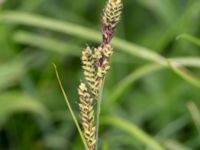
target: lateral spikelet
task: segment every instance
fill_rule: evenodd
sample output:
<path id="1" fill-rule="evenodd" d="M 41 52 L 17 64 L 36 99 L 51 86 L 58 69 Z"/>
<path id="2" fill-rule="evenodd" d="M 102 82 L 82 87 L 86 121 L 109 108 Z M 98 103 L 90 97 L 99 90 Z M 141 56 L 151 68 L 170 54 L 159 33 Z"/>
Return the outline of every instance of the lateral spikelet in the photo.
<path id="1" fill-rule="evenodd" d="M 84 73 L 84 75 L 85 79 L 90 87 L 91 89 L 95 81 L 95 64 L 94 66 L 95 61 L 93 57 L 93 52 L 91 48 L 89 47 L 86 48 L 86 49 L 82 51 L 82 62 L 83 66 L 82 66 Z"/>
<path id="2" fill-rule="evenodd" d="M 105 45 L 104 47 L 100 46 L 95 50 L 99 52 L 101 57 L 95 61 L 98 61 L 96 62 L 97 66 L 97 74 L 98 78 L 103 79 L 104 79 L 105 76 L 110 68 L 109 64 L 109 60 L 111 56 L 113 53 L 111 45 Z"/>
<path id="3" fill-rule="evenodd" d="M 98 87 L 99 87 L 97 82 L 96 71 L 96 66 L 95 62 L 97 58 L 98 57 L 100 56 L 95 57 L 95 54 L 94 54 L 92 49 L 89 47 L 87 47 L 82 53 L 82 62 L 83 66 L 82 67 L 84 72 L 84 76 L 88 86 L 89 86 L 90 90 L 91 93 L 96 97 L 97 97 L 99 92 L 97 91 L 99 90 Z"/>
<path id="4" fill-rule="evenodd" d="M 79 104 L 80 111 L 82 123 L 84 136 L 90 149 L 93 150 L 96 142 L 95 134 L 96 130 L 94 126 L 94 112 L 92 102 L 93 101 L 88 92 L 88 90 L 85 84 L 83 83 L 82 82 L 79 86 L 78 91 L 80 101 Z"/>

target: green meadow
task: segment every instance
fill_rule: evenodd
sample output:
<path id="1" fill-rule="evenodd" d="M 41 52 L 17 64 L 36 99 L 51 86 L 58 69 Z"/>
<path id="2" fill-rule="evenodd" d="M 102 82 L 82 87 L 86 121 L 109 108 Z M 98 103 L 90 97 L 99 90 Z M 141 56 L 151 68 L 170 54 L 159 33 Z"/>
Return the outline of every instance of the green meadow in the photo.
<path id="1" fill-rule="evenodd" d="M 114 48 L 114 52 L 110 62 L 110 69 L 105 80 L 102 98 L 98 144 L 100 150 L 200 150 L 200 144 L 200 17 L 200 0 L 122 0 L 124 7 L 120 21 L 111 44 Z M 56 65 L 66 94 L 79 123 L 81 123 L 79 107 L 79 98 L 77 90 L 79 84 L 83 79 L 83 71 L 81 65 L 81 54 L 86 45 L 98 46 L 102 40 L 101 33 L 101 21 L 102 11 L 107 0 L 0 0 L 0 150 L 84 150 L 84 145 L 62 94 L 53 65 Z"/>

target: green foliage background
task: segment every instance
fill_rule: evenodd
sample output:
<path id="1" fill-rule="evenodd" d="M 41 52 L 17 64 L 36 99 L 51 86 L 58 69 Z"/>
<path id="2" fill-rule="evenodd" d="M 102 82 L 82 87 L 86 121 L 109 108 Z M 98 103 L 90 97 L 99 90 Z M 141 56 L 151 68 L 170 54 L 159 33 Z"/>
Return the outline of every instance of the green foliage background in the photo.
<path id="1" fill-rule="evenodd" d="M 200 114 L 198 109 L 200 105 L 200 57 L 200 38 L 200 0 L 123 0 L 124 6 L 122 19 L 116 34 L 116 38 L 113 42 L 115 52 L 111 62 L 111 69 L 106 80 L 103 96 L 100 135 L 101 150 L 130 150 L 134 149 L 139 150 L 148 149 L 191 150 L 200 149 Z M 82 0 L 0 0 L 0 150 L 82 150 L 83 146 L 80 137 L 69 113 L 57 82 L 52 63 L 56 63 L 71 105 L 79 118 L 77 88 L 79 83 L 83 76 L 81 68 L 80 55 L 83 48 L 87 45 L 98 45 L 100 40 L 100 16 L 106 1 Z"/>

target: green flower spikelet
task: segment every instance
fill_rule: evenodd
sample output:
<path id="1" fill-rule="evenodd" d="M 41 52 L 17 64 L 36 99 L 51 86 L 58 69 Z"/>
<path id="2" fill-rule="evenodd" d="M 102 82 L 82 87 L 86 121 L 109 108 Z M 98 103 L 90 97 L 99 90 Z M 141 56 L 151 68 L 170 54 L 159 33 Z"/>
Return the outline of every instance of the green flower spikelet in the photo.
<path id="1" fill-rule="evenodd" d="M 79 106 L 80 110 L 81 117 L 83 129 L 84 129 L 84 135 L 88 145 L 91 149 L 94 148 L 96 142 L 95 133 L 96 130 L 94 126 L 94 112 L 92 102 L 92 98 L 91 98 L 87 88 L 85 84 L 83 83 L 82 83 L 79 85 L 78 92 L 80 100 Z"/>
<path id="2" fill-rule="evenodd" d="M 109 26 L 112 28 L 115 28 L 118 23 L 120 20 L 122 7 L 123 7 L 121 0 L 108 0 L 108 1 L 105 8 L 103 12 L 102 21 L 104 25 Z"/>

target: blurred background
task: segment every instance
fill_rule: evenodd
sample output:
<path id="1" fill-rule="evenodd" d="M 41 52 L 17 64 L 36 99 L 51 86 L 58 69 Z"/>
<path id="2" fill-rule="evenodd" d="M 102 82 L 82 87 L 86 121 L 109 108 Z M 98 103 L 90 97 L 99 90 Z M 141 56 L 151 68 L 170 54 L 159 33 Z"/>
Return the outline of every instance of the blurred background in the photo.
<path id="1" fill-rule="evenodd" d="M 111 68 L 106 80 L 103 96 L 100 135 L 100 149 L 107 150 L 135 150 L 151 149 L 188 150 L 200 150 L 200 115 L 199 111 L 200 105 L 200 70 L 200 47 L 200 0 L 123 0 L 124 6 L 122 19 L 116 33 L 117 39 L 113 41 L 115 52 L 111 61 Z M 56 63 L 71 105 L 79 118 L 77 88 L 79 83 L 83 78 L 80 59 L 81 52 L 86 45 L 97 46 L 101 39 L 100 33 L 101 29 L 100 20 L 102 10 L 106 0 L 28 0 L 0 0 L 0 150 L 84 150 L 83 145 L 79 135 L 68 110 L 57 82 L 52 63 Z M 170 58 L 169 62 L 177 65 L 171 67 L 162 64 L 168 64 L 168 60 L 163 58 Z"/>

